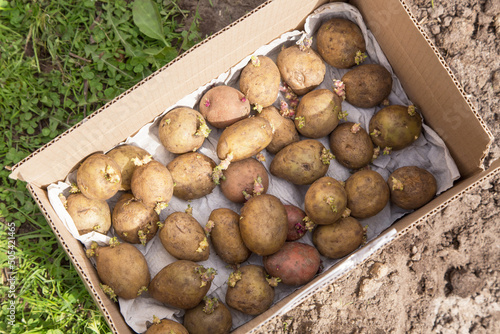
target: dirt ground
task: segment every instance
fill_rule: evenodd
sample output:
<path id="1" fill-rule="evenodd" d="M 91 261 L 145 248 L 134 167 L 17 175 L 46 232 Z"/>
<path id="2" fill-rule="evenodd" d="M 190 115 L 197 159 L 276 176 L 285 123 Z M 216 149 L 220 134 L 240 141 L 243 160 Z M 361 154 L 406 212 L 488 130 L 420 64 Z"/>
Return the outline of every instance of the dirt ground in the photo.
<path id="1" fill-rule="evenodd" d="M 431 333 L 500 333 L 500 247 L 497 240 L 500 236 L 500 172 L 465 192 L 465 196 L 456 200 L 443 210 L 432 216 L 384 249 L 374 254 L 364 263 L 304 301 L 285 315 L 273 318 L 254 333 Z M 406 0 L 414 14 L 453 71 L 494 135 L 495 140 L 485 161 L 485 169 L 500 156 L 500 102 L 500 0 L 435 0 L 433 9 L 430 0 Z M 246 1 L 212 0 L 182 0 L 179 5 L 192 10 L 197 3 L 202 19 L 202 32 L 208 35 L 222 28 L 264 2 L 260 0 Z"/>

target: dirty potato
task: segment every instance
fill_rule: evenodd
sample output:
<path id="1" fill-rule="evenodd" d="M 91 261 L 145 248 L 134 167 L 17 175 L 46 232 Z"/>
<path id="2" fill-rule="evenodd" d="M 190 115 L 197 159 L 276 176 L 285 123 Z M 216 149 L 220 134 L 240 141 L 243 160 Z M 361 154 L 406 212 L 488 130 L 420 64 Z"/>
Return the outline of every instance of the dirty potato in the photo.
<path id="1" fill-rule="evenodd" d="M 326 67 L 321 57 L 311 48 L 307 48 L 303 50 L 297 45 L 293 45 L 280 51 L 277 58 L 277 65 L 280 71 L 282 78 L 293 91 L 298 95 L 304 95 L 318 86 L 324 79 L 326 71 Z"/>
<path id="2" fill-rule="evenodd" d="M 288 145 L 278 152 L 272 161 L 270 167 L 270 171 L 272 175 L 276 176 L 298 185 L 305 185 L 310 184 L 327 173 L 330 163 L 330 161 L 333 157 L 330 152 L 326 149 L 322 143 L 315 139 L 306 139 Z"/>
<path id="3" fill-rule="evenodd" d="M 341 106 L 342 100 L 338 95 L 327 89 L 317 89 L 305 94 L 299 102 L 294 122 L 299 133 L 308 138 L 320 138 L 329 135 L 337 126 L 339 122 L 339 113 L 341 110 Z"/>
<path id="4" fill-rule="evenodd" d="M 223 171 L 223 178 L 220 184 L 221 191 L 226 198 L 235 203 L 243 203 L 248 199 L 253 196 L 261 195 L 266 193 L 269 185 L 269 177 L 267 171 L 262 163 L 253 158 L 248 158 L 230 164 L 228 168 Z"/>
<path id="5" fill-rule="evenodd" d="M 166 218 L 159 232 L 159 237 L 162 244 L 169 253 L 176 258 L 182 260 L 188 260 L 196 262 L 200 261 L 204 261 L 209 258 L 210 250 L 208 242 L 203 228 L 197 220 L 190 214 L 183 212 L 174 212 Z"/>
<path id="6" fill-rule="evenodd" d="M 332 224 L 342 217 L 347 205 L 347 195 L 345 190 L 341 183 L 335 179 L 327 176 L 324 176 L 313 183 L 307 190 L 304 201 L 305 211 L 306 214 L 315 224 L 322 225 Z"/>
<path id="7" fill-rule="evenodd" d="M 264 108 L 272 105 L 278 96 L 281 77 L 278 68 L 272 59 L 266 56 L 253 56 L 249 62 L 242 71 L 240 75 L 239 87 L 241 92 L 247 97 L 250 103 L 260 108 Z"/>
<path id="8" fill-rule="evenodd" d="M 212 179 L 212 173 L 213 169 L 216 165 L 214 161 L 206 155 L 196 152 L 190 152 L 178 156 L 167 164 L 167 168 L 171 174 L 173 181 L 175 185 L 173 189 L 173 195 L 178 198 L 188 201 L 200 198 L 211 193 L 216 186 Z"/>
<path id="9" fill-rule="evenodd" d="M 142 159 L 149 155 L 150 155 L 147 151 L 139 147 L 133 145 L 125 144 L 117 147 L 106 153 L 106 155 L 113 159 L 118 165 L 120 169 L 122 179 L 121 186 L 120 190 L 130 190 L 130 185 L 132 174 L 136 167 L 134 163 L 134 159 Z"/>
<path id="10" fill-rule="evenodd" d="M 296 128 L 293 120 L 282 116 L 276 107 L 272 106 L 263 109 L 260 114 L 257 115 L 257 117 L 262 117 L 268 120 L 274 132 L 270 144 L 266 148 L 267 151 L 273 154 L 275 154 L 287 145 L 300 140 L 300 138 Z"/>
<path id="11" fill-rule="evenodd" d="M 415 166 L 405 166 L 397 169 L 388 177 L 388 184 L 390 191 L 390 198 L 391 202 L 404 209 L 410 210 L 417 209 L 426 204 L 436 195 L 437 189 L 437 182 L 434 176 L 428 171 L 422 168 Z"/>
<path id="12" fill-rule="evenodd" d="M 369 108 L 374 107 L 382 103 L 389 95 L 392 89 L 392 77 L 389 71 L 384 66 L 377 64 L 362 64 L 348 71 L 341 79 L 345 86 L 345 100 L 354 106 L 362 108 Z"/>
<path id="13" fill-rule="evenodd" d="M 341 69 L 347 69 L 359 64 L 365 59 L 366 46 L 363 34 L 361 30 L 357 24 L 349 20 L 342 18 L 332 18 L 322 24 L 317 32 L 316 37 L 318 52 L 325 61 L 325 62 L 334 67 Z"/>
<path id="14" fill-rule="evenodd" d="M 168 112 L 160 121 L 158 131 L 159 138 L 163 146 L 170 152 L 175 154 L 179 154 L 196 151 L 197 149 L 201 147 L 211 131 L 208 127 L 204 118 L 200 112 L 188 107 L 178 107 Z"/>
<path id="15" fill-rule="evenodd" d="M 251 252 L 245 245 L 241 236 L 239 224 L 240 216 L 235 212 L 226 208 L 219 208 L 212 211 L 209 217 L 209 220 L 205 229 L 209 231 L 209 235 L 217 255 L 226 263 L 232 265 L 239 264 L 247 260 L 251 253 Z"/>
<path id="16" fill-rule="evenodd" d="M 272 128 L 269 122 L 265 119 L 261 117 L 251 117 L 239 121 L 224 129 L 219 138 L 217 145 L 217 156 L 222 160 L 229 158 L 231 162 L 234 162 L 248 158 L 258 153 L 268 146 L 273 137 Z"/>
<path id="17" fill-rule="evenodd" d="M 321 255 L 333 259 L 339 259 L 349 254 L 358 248 L 363 242 L 365 238 L 365 232 L 359 221 L 352 217 L 348 217 L 339 219 L 335 224 L 317 226 L 313 232 L 313 243 L 316 247 Z"/>

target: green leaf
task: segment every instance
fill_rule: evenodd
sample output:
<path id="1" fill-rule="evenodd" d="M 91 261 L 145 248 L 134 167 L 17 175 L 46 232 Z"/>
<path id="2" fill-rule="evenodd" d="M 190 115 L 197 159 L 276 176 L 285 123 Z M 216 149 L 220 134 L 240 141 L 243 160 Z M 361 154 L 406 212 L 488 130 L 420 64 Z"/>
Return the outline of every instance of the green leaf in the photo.
<path id="1" fill-rule="evenodd" d="M 164 37 L 160 14 L 157 7 L 152 0 L 135 0 L 133 6 L 133 20 L 134 22 L 141 32 L 151 38 L 163 41 L 166 45 L 166 41 Z"/>

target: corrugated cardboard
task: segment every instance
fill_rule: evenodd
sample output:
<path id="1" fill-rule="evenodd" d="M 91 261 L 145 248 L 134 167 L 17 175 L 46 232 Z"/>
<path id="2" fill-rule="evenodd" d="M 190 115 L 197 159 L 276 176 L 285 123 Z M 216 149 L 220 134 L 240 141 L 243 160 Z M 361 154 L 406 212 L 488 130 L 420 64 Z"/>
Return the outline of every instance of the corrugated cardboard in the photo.
<path id="1" fill-rule="evenodd" d="M 61 180 L 87 156 L 95 152 L 108 150 L 134 133 L 180 99 L 229 69 L 260 46 L 268 43 L 285 32 L 295 29 L 300 29 L 307 15 L 327 1 L 311 0 L 273 0 L 266 3 L 220 32 L 201 43 L 115 99 L 99 110 L 16 165 L 10 177 L 26 181 L 28 188 L 73 264 L 107 320 L 114 333 L 132 333 L 119 312 L 117 305 L 109 300 L 99 287 L 99 281 L 94 268 L 85 255 L 82 245 L 71 236 L 51 207 L 45 189 L 47 185 Z M 458 184 L 422 208 L 398 221 L 393 226 L 399 234 L 406 233 L 426 215 L 432 214 L 444 207 L 466 189 L 489 173 L 498 172 L 500 165 L 497 161 L 489 171 L 482 171 L 482 161 L 492 140 L 491 134 L 436 48 L 431 44 L 403 1 L 393 0 L 374 0 L 370 1 L 351 1 L 362 13 L 366 23 L 378 41 L 412 101 L 422 109 L 426 121 L 444 140 L 458 165 L 462 178 Z M 297 292 L 281 301 L 270 310 L 237 329 L 235 333 L 244 333 L 254 328 L 274 314 L 301 291 Z"/>

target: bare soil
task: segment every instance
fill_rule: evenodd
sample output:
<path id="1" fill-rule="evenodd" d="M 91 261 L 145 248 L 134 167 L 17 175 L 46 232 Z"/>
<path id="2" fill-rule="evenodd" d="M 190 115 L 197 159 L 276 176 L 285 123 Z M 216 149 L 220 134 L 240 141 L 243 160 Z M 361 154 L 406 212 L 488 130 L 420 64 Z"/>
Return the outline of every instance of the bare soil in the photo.
<path id="1" fill-rule="evenodd" d="M 398 238 L 388 246 L 372 255 L 364 263 L 314 294 L 284 316 L 273 318 L 254 333 L 448 333 L 500 333 L 500 247 L 498 243 L 500 236 L 500 173 L 496 173 L 467 191 L 465 195 Z M 408 4 L 432 41 L 441 53 L 495 137 L 483 167 L 488 168 L 494 160 L 500 158 L 500 22 L 500 0 L 434 0 L 434 8 L 429 0 L 406 0 Z M 260 0 L 246 1 L 212 0 L 180 0 L 180 6 L 193 10 L 197 7 L 202 19 L 201 29 L 204 35 L 209 35 L 221 29 L 264 2 Z"/>

